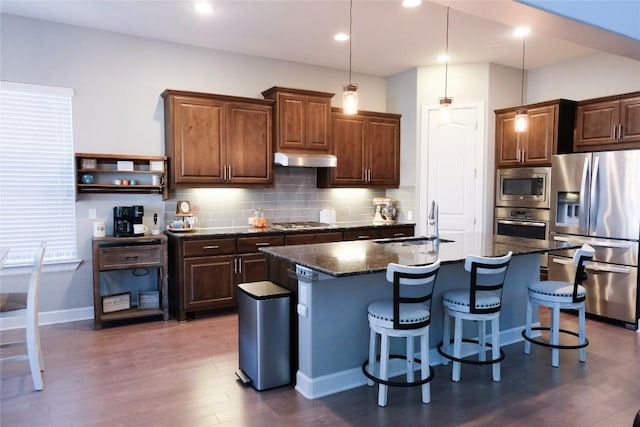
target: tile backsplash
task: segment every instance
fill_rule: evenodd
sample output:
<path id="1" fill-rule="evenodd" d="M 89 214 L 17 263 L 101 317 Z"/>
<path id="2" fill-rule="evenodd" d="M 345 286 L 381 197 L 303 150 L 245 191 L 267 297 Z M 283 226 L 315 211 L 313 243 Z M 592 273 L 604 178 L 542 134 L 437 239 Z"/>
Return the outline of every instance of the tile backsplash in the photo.
<path id="1" fill-rule="evenodd" d="M 255 209 L 262 209 L 269 223 L 292 221 L 318 221 L 321 208 L 335 208 L 337 221 L 364 221 L 371 220 L 373 216 L 372 199 L 377 196 L 384 196 L 385 190 L 355 189 L 316 189 L 316 168 L 293 168 L 275 167 L 274 172 L 274 184 L 272 188 L 260 189 L 212 188 L 176 190 L 164 204 L 164 224 L 171 222 L 174 218 L 177 200 L 190 200 L 192 208 L 196 209 L 200 227 L 215 227 L 246 226 Z M 413 193 L 407 190 L 399 189 L 386 194 L 399 200 L 399 220 L 407 220 L 403 212 L 403 204 L 409 206 L 413 205 Z"/>

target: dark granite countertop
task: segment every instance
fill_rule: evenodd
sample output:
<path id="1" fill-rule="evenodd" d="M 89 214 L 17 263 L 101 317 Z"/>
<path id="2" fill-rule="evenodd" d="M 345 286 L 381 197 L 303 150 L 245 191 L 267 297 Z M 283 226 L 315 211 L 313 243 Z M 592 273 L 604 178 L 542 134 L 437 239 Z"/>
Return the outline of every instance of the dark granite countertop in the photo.
<path id="1" fill-rule="evenodd" d="M 388 227 L 415 226 L 415 223 L 409 222 L 397 222 L 393 224 L 375 224 L 370 221 L 355 221 L 351 222 L 341 222 L 334 224 L 326 228 L 304 229 L 291 229 L 283 230 L 270 227 L 262 228 L 256 228 L 251 226 L 221 227 L 201 228 L 191 231 L 182 231 L 178 232 L 167 230 L 164 233 L 173 237 L 180 237 L 184 238 L 189 237 L 203 236 L 208 237 L 245 237 L 267 235 L 275 235 L 307 233 L 314 233 L 336 231 L 342 231 L 362 228 L 379 227 L 383 228 Z"/>
<path id="2" fill-rule="evenodd" d="M 317 271 L 336 277 L 373 273 L 384 271 L 390 262 L 407 265 L 415 265 L 432 263 L 439 257 L 443 264 L 462 262 L 467 255 L 494 256 L 505 255 L 510 250 L 516 255 L 542 253 L 550 250 L 574 248 L 581 246 L 570 243 L 477 233 L 447 236 L 442 234 L 442 239 L 437 247 L 431 241 L 424 244 L 418 244 L 410 238 L 398 239 L 385 239 L 328 243 L 262 248 L 260 250 L 270 255 L 311 268 Z"/>

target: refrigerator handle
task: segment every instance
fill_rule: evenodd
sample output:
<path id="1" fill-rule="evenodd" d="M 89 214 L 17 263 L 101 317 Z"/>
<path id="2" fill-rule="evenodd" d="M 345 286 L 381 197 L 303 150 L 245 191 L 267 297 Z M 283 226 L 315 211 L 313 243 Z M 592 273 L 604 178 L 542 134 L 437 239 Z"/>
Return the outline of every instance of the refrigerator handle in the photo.
<path id="1" fill-rule="evenodd" d="M 586 157 L 584 161 L 583 169 L 582 174 L 580 192 L 580 222 L 579 227 L 586 235 L 588 232 L 588 215 L 589 213 L 587 209 L 587 189 L 588 181 L 590 173 L 590 157 Z"/>
<path id="2" fill-rule="evenodd" d="M 591 177 L 590 200 L 589 225 L 589 229 L 595 231 L 597 227 L 597 221 L 598 217 L 597 214 L 599 206 L 599 195 L 597 189 L 597 185 L 599 169 L 599 157 L 594 156 L 594 160 L 593 171 Z"/>

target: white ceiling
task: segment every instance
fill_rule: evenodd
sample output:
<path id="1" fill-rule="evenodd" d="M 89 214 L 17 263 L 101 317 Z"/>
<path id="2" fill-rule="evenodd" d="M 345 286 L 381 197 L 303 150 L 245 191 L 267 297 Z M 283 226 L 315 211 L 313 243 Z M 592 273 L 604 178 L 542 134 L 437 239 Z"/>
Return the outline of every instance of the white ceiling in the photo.
<path id="1" fill-rule="evenodd" d="M 446 6 L 450 6 L 449 52 L 452 64 L 490 62 L 520 68 L 522 59 L 522 42 L 512 36 L 513 27 L 528 24 L 533 31 L 526 41 L 525 69 L 531 69 L 602 51 L 640 60 L 640 41 L 561 17 L 509 0 L 449 0 L 426 2 L 414 9 L 402 8 L 400 0 L 355 0 L 353 7 L 352 57 L 354 72 L 387 76 L 418 66 L 434 65 L 438 54 L 444 53 Z M 342 0 L 211 0 L 215 10 L 211 16 L 199 16 L 192 10 L 192 1 L 54 0 L 0 0 L 0 12 L 56 22 L 184 44 L 345 70 L 348 66 L 348 43 L 334 42 L 333 35 L 340 31 L 348 32 L 349 1 Z"/>

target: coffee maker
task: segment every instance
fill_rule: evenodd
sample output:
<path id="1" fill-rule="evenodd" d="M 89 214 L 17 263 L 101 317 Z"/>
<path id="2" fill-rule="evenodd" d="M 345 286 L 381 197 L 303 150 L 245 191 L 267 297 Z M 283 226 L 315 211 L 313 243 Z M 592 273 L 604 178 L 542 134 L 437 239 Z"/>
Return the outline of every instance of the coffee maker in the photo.
<path id="1" fill-rule="evenodd" d="M 132 237 L 137 235 L 134 232 L 134 224 L 142 224 L 143 220 L 144 210 L 143 206 L 139 205 L 135 205 L 133 206 L 117 206 L 113 208 L 114 218 L 114 237 Z"/>

